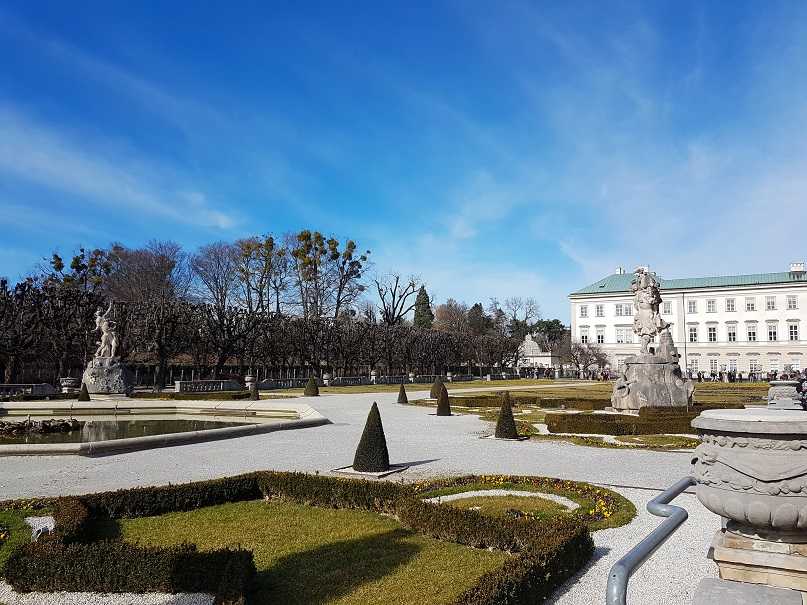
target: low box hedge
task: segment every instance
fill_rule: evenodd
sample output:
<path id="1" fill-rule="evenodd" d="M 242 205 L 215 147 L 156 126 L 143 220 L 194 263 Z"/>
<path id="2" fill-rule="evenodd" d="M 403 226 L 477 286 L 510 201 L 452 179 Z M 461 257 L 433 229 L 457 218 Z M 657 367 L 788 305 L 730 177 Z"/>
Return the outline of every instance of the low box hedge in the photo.
<path id="1" fill-rule="evenodd" d="M 47 539 L 21 547 L 12 554 L 3 574 L 16 591 L 179 592 L 207 592 L 216 594 L 216 603 L 230 605 L 248 603 L 250 584 L 256 572 L 251 552 L 238 549 L 224 549 L 199 553 L 192 544 L 179 547 L 143 547 L 119 541 L 93 541 L 92 523 L 95 519 L 150 516 L 236 501 L 276 497 L 308 505 L 369 510 L 396 516 L 403 526 L 434 538 L 478 548 L 494 548 L 514 554 L 501 568 L 480 578 L 478 583 L 454 601 L 458 605 L 504 605 L 533 603 L 544 599 L 591 558 L 594 548 L 587 524 L 575 516 L 541 520 L 486 516 L 474 511 L 423 502 L 416 487 L 399 483 L 338 478 L 297 473 L 267 471 L 187 484 L 137 488 L 47 500 L 56 520 L 56 531 Z M 11 509 L 23 501 L 0 503 Z"/>
<path id="2" fill-rule="evenodd" d="M 536 405 L 545 408 L 562 408 L 585 411 L 602 410 L 612 405 L 610 399 L 602 399 L 556 398 L 538 398 Z"/>

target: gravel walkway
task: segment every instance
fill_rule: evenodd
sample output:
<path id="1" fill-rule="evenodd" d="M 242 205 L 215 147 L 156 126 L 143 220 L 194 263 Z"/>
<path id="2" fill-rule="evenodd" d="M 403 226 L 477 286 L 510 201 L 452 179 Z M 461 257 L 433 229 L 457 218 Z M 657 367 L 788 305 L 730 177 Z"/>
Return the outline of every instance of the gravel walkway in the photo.
<path id="1" fill-rule="evenodd" d="M 425 499 L 424 502 L 437 503 L 446 502 L 468 498 L 477 497 L 490 497 L 507 496 L 530 497 L 538 497 L 556 502 L 571 511 L 576 510 L 581 505 L 569 499 L 555 494 L 550 494 L 538 492 L 508 489 L 491 489 L 489 490 L 475 490 Z"/>
<path id="2" fill-rule="evenodd" d="M 160 593 L 132 594 L 67 593 L 63 592 L 49 593 L 33 593 L 17 594 L 6 582 L 0 582 L 0 603 L 7 605 L 168 605 L 212 605 L 215 599 L 212 595 L 201 593 L 173 594 Z"/>
<path id="3" fill-rule="evenodd" d="M 595 533 L 595 539 L 614 557 L 600 560 L 579 582 L 570 587 L 558 602 L 581 604 L 602 602 L 607 568 L 661 521 L 644 512 L 645 502 L 658 493 L 641 488 L 665 489 L 690 472 L 690 453 L 685 453 L 579 447 L 565 442 L 543 441 L 513 442 L 478 438 L 491 432 L 491 425 L 470 414 L 437 418 L 428 407 L 396 405 L 397 393 L 328 395 L 303 399 L 334 422 L 326 426 L 110 456 L 105 458 L 61 457 L 5 457 L 0 465 L 0 499 L 23 497 L 84 493 L 137 486 L 173 483 L 214 478 L 260 469 L 291 470 L 326 473 L 331 469 L 350 464 L 372 402 L 378 401 L 392 462 L 410 464 L 410 468 L 393 479 L 417 480 L 437 476 L 471 474 L 510 474 L 541 475 L 609 485 L 632 499 L 641 513 L 629 527 Z M 653 558 L 633 581 L 634 604 L 689 604 L 688 590 L 694 588 L 702 577 L 715 575 L 715 565 L 705 559 L 708 545 L 720 521 L 689 496 L 680 496 L 681 502 L 691 501 L 692 518 Z M 428 392 L 409 391 L 410 399 L 426 397 Z"/>

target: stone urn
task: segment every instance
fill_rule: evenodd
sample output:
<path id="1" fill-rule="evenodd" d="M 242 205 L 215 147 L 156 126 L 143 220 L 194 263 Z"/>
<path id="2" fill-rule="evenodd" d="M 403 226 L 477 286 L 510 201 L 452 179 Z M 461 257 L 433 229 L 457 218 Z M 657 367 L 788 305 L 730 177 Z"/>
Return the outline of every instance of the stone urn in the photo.
<path id="1" fill-rule="evenodd" d="M 770 383 L 767 399 L 769 408 L 776 409 L 802 409 L 800 402 L 800 396 L 797 390 L 799 383 L 797 380 L 772 380 Z"/>
<path id="2" fill-rule="evenodd" d="M 706 508 L 727 520 L 726 527 L 718 531 L 712 544 L 714 558 L 723 579 L 750 582 L 807 591 L 807 414 L 803 411 L 780 409 L 728 409 L 705 411 L 691 422 L 702 438 L 693 460 L 697 497 Z"/>
<path id="3" fill-rule="evenodd" d="M 63 377 L 59 379 L 61 389 L 61 393 L 66 394 L 72 393 L 76 391 L 80 386 L 78 378 L 67 377 Z"/>

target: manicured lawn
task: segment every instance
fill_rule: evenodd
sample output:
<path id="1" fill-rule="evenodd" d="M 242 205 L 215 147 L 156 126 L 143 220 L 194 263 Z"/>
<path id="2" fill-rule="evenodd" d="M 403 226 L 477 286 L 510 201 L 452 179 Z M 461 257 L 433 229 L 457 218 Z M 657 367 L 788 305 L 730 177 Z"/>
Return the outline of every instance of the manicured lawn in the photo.
<path id="1" fill-rule="evenodd" d="M 535 496 L 521 496 L 510 495 L 506 496 L 494 496 L 490 497 L 478 496 L 448 501 L 444 504 L 464 509 L 476 509 L 482 514 L 498 516 L 503 516 L 510 510 L 516 510 L 524 513 L 528 513 L 537 518 L 546 518 L 567 513 L 566 507 L 547 499 Z"/>
<path id="2" fill-rule="evenodd" d="M 155 517 L 122 520 L 106 531 L 118 531 L 125 540 L 150 545 L 194 543 L 202 550 L 238 545 L 253 551 L 258 572 L 257 589 L 251 602 L 258 604 L 435 604 L 448 603 L 474 584 L 477 578 L 501 565 L 508 555 L 433 540 L 404 529 L 394 520 L 374 513 L 354 510 L 319 508 L 284 502 L 253 501 L 228 504 L 182 513 L 173 513 Z"/>
<path id="3" fill-rule="evenodd" d="M 30 516 L 34 516 L 44 514 L 30 511 L 20 510 L 0 510 L 0 525 L 8 529 L 10 534 L 7 540 L 0 543 L 0 573 L 4 569 L 7 559 L 17 547 L 31 541 L 31 534 L 30 527 L 24 521 L 25 517 Z"/>
<path id="4" fill-rule="evenodd" d="M 497 387 L 504 387 L 521 386 L 525 387 L 551 384 L 556 381 L 545 379 L 536 380 L 530 379 L 523 379 L 519 380 L 501 380 L 490 382 L 483 380 L 478 380 L 463 382 L 444 383 L 448 390 L 475 388 L 491 388 L 493 393 Z M 398 393 L 400 385 L 370 385 L 319 387 L 320 394 L 393 392 Z M 405 384 L 406 391 L 429 391 L 431 384 Z M 280 389 L 271 393 L 302 395 L 303 387 L 293 389 Z"/>

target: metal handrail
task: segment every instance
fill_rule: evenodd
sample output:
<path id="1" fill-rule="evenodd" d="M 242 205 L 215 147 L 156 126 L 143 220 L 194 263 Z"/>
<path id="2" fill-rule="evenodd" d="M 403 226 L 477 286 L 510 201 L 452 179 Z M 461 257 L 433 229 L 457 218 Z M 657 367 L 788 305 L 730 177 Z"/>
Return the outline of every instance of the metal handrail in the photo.
<path id="1" fill-rule="evenodd" d="M 667 518 L 645 538 L 617 562 L 610 570 L 606 591 L 606 605 L 626 605 L 628 582 L 633 574 L 674 532 L 688 517 L 687 511 L 680 507 L 668 504 L 674 499 L 695 483 L 694 477 L 689 476 L 683 478 L 649 502 L 646 508 L 651 514 Z"/>

